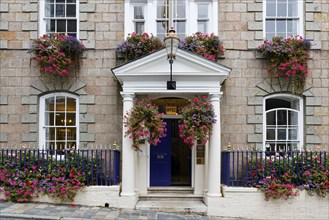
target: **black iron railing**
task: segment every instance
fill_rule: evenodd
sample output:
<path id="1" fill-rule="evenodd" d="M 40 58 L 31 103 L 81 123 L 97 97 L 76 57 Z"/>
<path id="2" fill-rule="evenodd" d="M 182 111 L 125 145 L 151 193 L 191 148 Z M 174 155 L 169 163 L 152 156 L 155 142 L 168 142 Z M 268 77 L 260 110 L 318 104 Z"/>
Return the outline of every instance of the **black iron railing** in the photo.
<path id="1" fill-rule="evenodd" d="M 120 178 L 120 151 L 113 149 L 106 148 L 102 149 L 93 149 L 71 150 L 61 150 L 61 152 L 57 152 L 52 150 L 24 149 L 2 148 L 0 151 L 0 169 L 13 168 L 18 170 L 22 170 L 26 169 L 31 170 L 33 165 L 33 169 L 38 169 L 47 174 L 55 167 L 64 167 L 69 170 L 74 167 L 85 175 L 85 185 L 115 185 L 119 184 Z"/>
<path id="2" fill-rule="evenodd" d="M 292 151 L 288 152 L 276 151 L 266 151 L 244 150 L 235 150 L 231 151 L 222 151 L 221 183 L 230 186 L 240 186 L 247 187 L 256 186 L 263 177 L 282 175 L 287 171 L 294 176 L 293 180 L 293 184 L 298 185 L 304 184 L 306 180 L 303 177 L 306 171 L 316 167 L 323 169 L 329 169 L 329 153 L 325 151 Z"/>

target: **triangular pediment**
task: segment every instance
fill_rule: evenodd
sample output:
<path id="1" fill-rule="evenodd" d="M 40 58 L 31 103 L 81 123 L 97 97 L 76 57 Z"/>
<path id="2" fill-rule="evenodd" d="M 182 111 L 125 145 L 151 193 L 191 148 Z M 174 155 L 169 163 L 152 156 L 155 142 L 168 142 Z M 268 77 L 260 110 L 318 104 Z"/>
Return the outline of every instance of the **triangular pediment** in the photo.
<path id="1" fill-rule="evenodd" d="M 189 52 L 180 49 L 177 51 L 176 58 L 172 65 L 172 73 L 173 79 L 177 84 L 177 90 L 183 92 L 189 90 L 195 91 L 196 89 L 207 90 L 207 86 L 210 90 L 216 88 L 214 87 L 220 88 L 220 84 L 226 79 L 232 69 L 225 66 Z M 123 89 L 135 92 L 148 91 L 156 91 L 160 92 L 166 90 L 166 83 L 169 79 L 170 75 L 170 65 L 167 59 L 166 49 L 161 50 L 113 69 L 112 70 L 119 82 L 123 85 Z"/>

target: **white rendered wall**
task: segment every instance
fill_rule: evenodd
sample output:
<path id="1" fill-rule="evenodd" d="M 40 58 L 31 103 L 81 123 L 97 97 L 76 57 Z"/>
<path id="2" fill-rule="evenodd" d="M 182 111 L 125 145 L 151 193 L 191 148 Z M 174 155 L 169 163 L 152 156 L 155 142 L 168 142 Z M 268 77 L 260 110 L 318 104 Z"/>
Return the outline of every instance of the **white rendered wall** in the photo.
<path id="1" fill-rule="evenodd" d="M 218 198 L 208 198 L 208 215 L 214 216 L 237 217 L 241 217 L 249 219 L 280 219 L 284 220 L 291 219 L 298 219 L 302 220 L 307 219 L 322 220 L 328 220 L 329 216 L 329 198 L 322 198 L 316 195 L 314 196 L 309 196 L 306 191 L 301 191 L 299 196 L 286 200 L 276 200 L 264 201 L 265 197 L 263 193 L 254 188 L 227 187 L 223 187 L 223 193 L 224 197 Z"/>

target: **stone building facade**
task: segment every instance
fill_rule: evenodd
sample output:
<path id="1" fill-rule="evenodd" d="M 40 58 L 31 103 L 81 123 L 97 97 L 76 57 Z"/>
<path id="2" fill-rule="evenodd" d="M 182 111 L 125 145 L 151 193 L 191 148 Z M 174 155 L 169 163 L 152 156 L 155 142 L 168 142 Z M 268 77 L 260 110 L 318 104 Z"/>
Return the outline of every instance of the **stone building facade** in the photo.
<path id="1" fill-rule="evenodd" d="M 38 110 L 39 96 L 48 92 L 66 90 L 79 95 L 80 140 L 79 144 L 83 146 L 90 143 L 105 144 L 116 142 L 121 142 L 122 130 L 122 100 L 111 70 L 116 66 L 116 56 L 115 49 L 118 43 L 124 41 L 125 0 L 79 0 L 79 38 L 87 48 L 80 71 L 71 79 L 57 85 L 40 75 L 39 69 L 33 56 L 27 53 L 31 40 L 37 38 L 40 34 L 40 1 L 36 0 L 23 1 L 19 0 L 2 0 L 0 7 L 1 19 L 0 24 L 1 70 L 0 107 L 1 111 L 0 122 L 1 133 L 0 142 L 5 145 L 38 145 Z M 256 52 L 255 48 L 263 42 L 263 0 L 242 1 L 220 0 L 218 4 L 218 35 L 225 48 L 225 58 L 218 62 L 233 69 L 222 87 L 223 95 L 221 99 L 222 137 L 222 147 L 229 145 L 244 146 L 250 145 L 263 146 L 263 97 L 269 94 L 280 92 L 278 88 L 271 88 L 265 70 L 265 62 Z M 306 0 L 303 4 L 304 14 L 303 24 L 304 28 L 304 37 L 312 40 L 312 48 L 308 66 L 311 73 L 307 80 L 307 91 L 303 94 L 304 104 L 304 145 L 310 146 L 319 145 L 325 147 L 329 146 L 329 25 L 328 17 L 329 13 L 329 6 L 327 0 Z"/>

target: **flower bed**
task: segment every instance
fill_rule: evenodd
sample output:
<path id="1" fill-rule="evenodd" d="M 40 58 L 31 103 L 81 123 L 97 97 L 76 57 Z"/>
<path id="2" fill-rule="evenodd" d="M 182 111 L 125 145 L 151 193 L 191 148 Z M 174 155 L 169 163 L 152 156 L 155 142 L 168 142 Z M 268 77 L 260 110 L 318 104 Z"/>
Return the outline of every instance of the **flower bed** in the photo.
<path id="1" fill-rule="evenodd" d="M 252 186 L 257 188 L 264 193 L 267 201 L 271 198 L 276 199 L 282 199 L 286 200 L 293 196 L 297 196 L 300 190 L 306 190 L 311 195 L 317 194 L 322 197 L 329 195 L 329 160 L 328 156 L 316 152 L 310 153 L 304 153 L 304 154 L 296 152 L 295 154 L 281 152 L 265 158 L 251 159 L 247 160 L 247 165 L 246 186 Z"/>
<path id="2" fill-rule="evenodd" d="M 309 73 L 307 67 L 307 61 L 309 57 L 310 41 L 299 36 L 285 39 L 281 37 L 273 37 L 272 41 L 265 40 L 263 44 L 258 47 L 258 51 L 266 57 L 269 62 L 269 65 L 266 70 L 269 75 L 270 75 L 271 79 L 274 78 L 282 79 L 291 83 L 292 87 L 292 93 L 298 95 L 302 93 L 305 85 L 305 80 Z"/>

